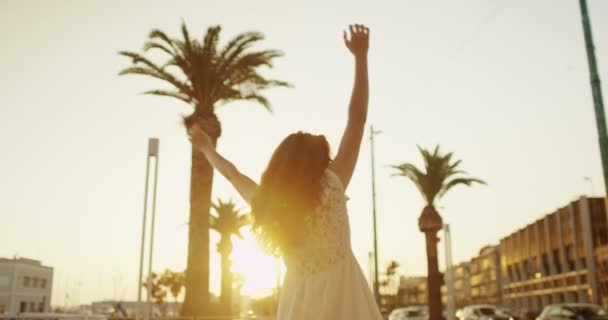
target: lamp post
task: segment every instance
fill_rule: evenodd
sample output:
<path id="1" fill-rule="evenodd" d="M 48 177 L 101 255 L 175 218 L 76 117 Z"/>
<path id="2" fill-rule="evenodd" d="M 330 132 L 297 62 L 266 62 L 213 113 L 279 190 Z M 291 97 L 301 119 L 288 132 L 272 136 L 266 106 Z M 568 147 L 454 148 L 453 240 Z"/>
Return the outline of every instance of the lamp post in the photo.
<path id="1" fill-rule="evenodd" d="M 375 168 L 374 145 L 374 136 L 382 132 L 378 130 L 374 130 L 373 125 L 370 125 L 370 132 L 371 154 L 371 158 L 372 186 L 372 199 L 373 221 L 373 238 L 374 252 L 374 272 L 373 287 L 374 293 L 378 306 L 380 306 L 381 302 L 379 291 L 378 264 L 377 232 L 376 202 L 375 177 Z"/>
<path id="2" fill-rule="evenodd" d="M 598 133 L 600 150 L 605 188 L 608 193 L 608 137 L 601 88 L 601 86 L 594 49 L 591 26 L 587 6 L 586 0 L 581 0 L 579 1 L 582 18 L 583 29 L 589 68 L 590 72 L 590 79 L 595 111 L 596 122 Z"/>
<path id="3" fill-rule="evenodd" d="M 159 147 L 159 140 L 156 138 L 149 138 L 148 143 L 148 150 L 146 160 L 146 171 L 144 195 L 142 230 L 139 271 L 137 300 L 135 318 L 137 320 L 141 319 L 140 312 L 143 267 L 144 257 L 144 252 L 145 242 L 148 199 L 148 194 L 150 170 L 150 163 L 152 158 L 154 158 L 154 174 L 152 200 L 151 224 L 148 267 L 147 292 L 147 300 L 146 311 L 144 319 L 148 320 L 151 313 L 151 306 L 150 302 L 151 298 L 151 275 L 154 232 L 155 217 L 156 197 L 157 186 L 158 166 L 159 159 L 158 155 Z"/>
<path id="4" fill-rule="evenodd" d="M 449 224 L 444 224 L 443 228 L 444 232 L 444 238 L 446 261 L 446 269 L 445 273 L 447 292 L 447 320 L 454 320 L 455 310 L 455 301 L 454 282 L 453 273 L 452 254 L 451 233 Z"/>

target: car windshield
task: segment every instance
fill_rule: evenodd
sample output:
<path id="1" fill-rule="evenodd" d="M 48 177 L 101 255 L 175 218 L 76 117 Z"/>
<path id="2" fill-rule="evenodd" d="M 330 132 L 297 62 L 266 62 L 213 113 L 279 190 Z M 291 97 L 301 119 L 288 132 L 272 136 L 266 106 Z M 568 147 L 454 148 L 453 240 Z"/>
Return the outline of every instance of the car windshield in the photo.
<path id="1" fill-rule="evenodd" d="M 492 308 L 479 308 L 478 310 L 479 314 L 487 316 L 494 316 L 496 314 L 496 310 Z"/>
<path id="2" fill-rule="evenodd" d="M 405 312 L 405 316 L 408 317 L 418 317 L 423 316 L 426 314 L 421 310 L 406 310 Z"/>
<path id="3" fill-rule="evenodd" d="M 510 311 L 506 310 L 502 310 L 498 309 L 497 311 L 496 309 L 496 314 L 499 315 L 507 317 L 513 317 L 513 315 Z"/>
<path id="4" fill-rule="evenodd" d="M 595 306 L 570 306 L 564 309 L 568 310 L 573 311 L 575 314 L 580 315 L 586 318 L 589 317 L 604 317 L 608 316 L 608 314 L 606 310 L 601 307 Z"/>

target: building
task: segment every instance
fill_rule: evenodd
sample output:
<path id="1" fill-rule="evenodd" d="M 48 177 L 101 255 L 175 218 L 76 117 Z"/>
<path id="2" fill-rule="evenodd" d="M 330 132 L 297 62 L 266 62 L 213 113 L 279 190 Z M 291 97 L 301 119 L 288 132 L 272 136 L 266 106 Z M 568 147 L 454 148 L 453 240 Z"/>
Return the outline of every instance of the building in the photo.
<path id="1" fill-rule="evenodd" d="M 500 248 L 497 246 L 486 246 L 481 249 L 478 256 L 472 258 L 469 263 L 470 281 L 470 297 L 468 303 L 479 304 L 494 304 L 496 305 L 501 303 L 501 291 Z"/>
<path id="2" fill-rule="evenodd" d="M 416 305 L 426 305 L 428 300 L 427 281 L 427 277 L 406 277 L 402 276 L 400 279 L 400 283 L 398 293 L 398 304 L 403 306 Z"/>
<path id="3" fill-rule="evenodd" d="M 597 254 L 607 256 L 600 248 L 608 244 L 608 232 L 604 198 L 582 198 L 536 221 L 500 240 L 502 286 L 503 290 L 503 303 L 515 307 L 537 311 L 547 304 L 563 302 L 583 302 L 600 303 L 600 284 L 596 267 Z"/>
<path id="4" fill-rule="evenodd" d="M 469 262 L 463 262 L 459 264 L 452 267 L 453 286 L 454 290 L 455 304 L 456 308 L 460 308 L 467 305 L 471 302 L 470 295 L 471 297 L 470 272 L 470 267 Z"/>
<path id="5" fill-rule="evenodd" d="M 603 306 L 608 306 L 608 245 L 604 245 L 596 248 L 595 251 L 595 259 L 596 267 L 597 279 L 600 301 Z"/>
<path id="6" fill-rule="evenodd" d="M 456 308 L 460 308 L 473 303 L 486 304 L 500 304 L 501 295 L 500 276 L 500 252 L 498 246 L 486 246 L 480 250 L 480 254 L 469 261 L 462 262 L 452 267 L 452 274 L 453 278 L 455 303 Z M 399 293 L 399 304 L 404 305 L 428 304 L 427 277 L 401 277 Z M 441 287 L 442 304 L 447 307 L 447 287 L 444 283 L 448 280 L 444 273 L 445 280 Z"/>
<path id="7" fill-rule="evenodd" d="M 456 308 L 461 308 L 467 305 L 474 304 L 501 304 L 500 259 L 500 251 L 498 246 L 485 246 L 480 251 L 478 255 L 470 259 L 472 260 L 460 263 L 452 267 L 453 284 L 455 304 Z M 447 290 L 446 286 L 442 286 L 442 303 L 447 306 Z M 445 281 L 448 281 L 447 275 Z"/>
<path id="8" fill-rule="evenodd" d="M 4 258 L 0 258 L 0 314 L 5 314 L 14 315 L 25 312 L 50 312 L 51 291 L 53 278 L 53 270 L 51 267 L 43 266 L 40 261 L 22 258 L 16 258 L 10 259 Z"/>

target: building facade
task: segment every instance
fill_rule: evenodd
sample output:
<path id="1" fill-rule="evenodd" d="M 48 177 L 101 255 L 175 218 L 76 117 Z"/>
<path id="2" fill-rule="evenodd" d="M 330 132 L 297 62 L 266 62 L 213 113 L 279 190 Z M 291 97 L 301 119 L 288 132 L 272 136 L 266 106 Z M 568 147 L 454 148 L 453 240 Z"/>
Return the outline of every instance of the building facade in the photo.
<path id="1" fill-rule="evenodd" d="M 471 303 L 471 294 L 470 271 L 470 266 L 469 262 L 463 262 L 459 264 L 452 267 L 453 286 L 454 290 L 455 305 L 458 309 Z"/>
<path id="2" fill-rule="evenodd" d="M 426 277 L 403 277 L 403 275 L 400 279 L 400 284 L 398 292 L 398 304 L 403 306 L 418 305 L 426 305 L 428 300 L 427 279 Z"/>
<path id="3" fill-rule="evenodd" d="M 469 261 L 462 262 L 452 267 L 453 284 L 456 309 L 472 304 L 500 304 L 501 300 L 500 251 L 498 246 L 486 246 L 481 249 L 479 255 L 474 257 Z M 402 305 L 412 305 L 427 304 L 428 297 L 427 282 L 426 277 L 402 277 L 399 292 L 399 303 Z M 444 283 L 448 280 L 444 273 L 445 281 L 441 288 L 442 304 L 447 307 L 447 287 Z"/>
<path id="4" fill-rule="evenodd" d="M 608 245 L 604 245 L 596 248 L 595 251 L 595 258 L 597 278 L 598 288 L 600 299 L 601 304 L 604 306 L 608 306 Z"/>
<path id="5" fill-rule="evenodd" d="M 53 277 L 53 270 L 51 267 L 43 266 L 40 261 L 22 258 L 16 258 L 12 259 L 0 258 L 0 314 L 14 315 L 27 312 L 50 312 L 51 293 Z"/>
<path id="6" fill-rule="evenodd" d="M 541 310 L 546 304 L 565 302 L 583 302 L 600 303 L 600 284 L 596 262 L 600 248 L 608 244 L 608 231 L 604 198 L 581 198 L 500 240 L 503 304 L 534 311 Z"/>
<path id="7" fill-rule="evenodd" d="M 469 264 L 470 280 L 470 299 L 469 303 L 478 304 L 501 304 L 501 281 L 500 258 L 500 248 L 497 246 L 486 246 L 481 249 L 478 256 L 472 258 Z"/>

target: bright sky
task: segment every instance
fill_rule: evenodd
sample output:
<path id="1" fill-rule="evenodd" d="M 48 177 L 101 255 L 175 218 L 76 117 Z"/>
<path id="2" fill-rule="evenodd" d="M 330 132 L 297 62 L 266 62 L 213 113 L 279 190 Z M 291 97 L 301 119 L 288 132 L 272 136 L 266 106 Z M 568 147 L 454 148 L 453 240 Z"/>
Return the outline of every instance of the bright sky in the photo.
<path id="1" fill-rule="evenodd" d="M 165 84 L 142 77 L 117 77 L 118 71 L 130 62 L 116 53 L 121 50 L 140 50 L 150 30 L 157 27 L 176 37 L 183 18 L 193 35 L 202 36 L 209 25 L 221 23 L 223 42 L 244 30 L 260 30 L 268 36 L 261 47 L 282 49 L 286 54 L 269 74 L 293 83 L 296 89 L 276 89 L 267 93 L 275 108 L 274 115 L 251 103 L 235 103 L 217 109 L 224 129 L 218 149 L 257 181 L 275 145 L 290 132 L 304 130 L 325 134 L 336 149 L 345 121 L 353 74 L 353 61 L 342 42 L 341 31 L 350 22 L 362 22 L 371 28 L 370 70 L 371 92 L 369 123 L 384 131 L 376 139 L 379 247 L 381 267 L 394 258 L 401 263 L 400 274 L 417 275 L 426 273 L 425 248 L 416 220 L 424 204 L 410 181 L 391 177 L 386 165 L 407 162 L 422 163 L 415 145 L 431 147 L 438 143 L 464 161 L 463 169 L 488 181 L 490 186 L 454 189 L 439 205 L 445 221 L 452 225 L 454 262 L 473 257 L 483 245 L 497 243 L 501 237 L 584 194 L 600 195 L 604 192 L 578 0 L 346 1 L 307 1 L 296 4 L 283 1 L 46 1 L 0 0 L 0 144 L 3 150 L 0 160 L 0 256 L 19 256 L 39 259 L 56 269 L 52 303 L 57 305 L 83 303 L 104 298 L 135 299 L 147 141 L 151 136 L 160 138 L 160 161 L 154 270 L 186 268 L 190 147 L 179 118 L 191 109 L 180 101 L 137 94 Z M 369 144 L 366 136 L 355 175 L 348 190 L 353 249 L 366 274 L 369 252 L 372 247 Z M 589 0 L 601 77 L 608 82 L 608 1 Z M 225 180 L 217 175 L 213 196 L 241 200 Z M 253 274 L 243 252 L 235 263 L 237 271 Z M 213 255 L 213 291 L 219 287 L 219 258 Z"/>

